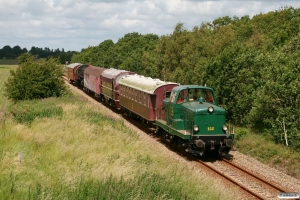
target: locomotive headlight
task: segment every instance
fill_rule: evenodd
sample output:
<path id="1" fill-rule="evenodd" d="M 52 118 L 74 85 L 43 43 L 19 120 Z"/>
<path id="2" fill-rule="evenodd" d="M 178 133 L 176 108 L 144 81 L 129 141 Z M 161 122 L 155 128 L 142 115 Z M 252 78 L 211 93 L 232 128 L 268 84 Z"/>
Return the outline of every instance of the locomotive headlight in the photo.
<path id="1" fill-rule="evenodd" d="M 194 125 L 194 131 L 198 131 L 199 129 L 200 128 L 196 125 Z"/>
<path id="2" fill-rule="evenodd" d="M 211 105 L 208 109 L 209 114 L 210 113 L 214 112 L 214 109 Z"/>
<path id="3" fill-rule="evenodd" d="M 222 128 L 225 132 L 226 131 L 228 130 L 228 127 L 225 125 L 223 125 Z"/>

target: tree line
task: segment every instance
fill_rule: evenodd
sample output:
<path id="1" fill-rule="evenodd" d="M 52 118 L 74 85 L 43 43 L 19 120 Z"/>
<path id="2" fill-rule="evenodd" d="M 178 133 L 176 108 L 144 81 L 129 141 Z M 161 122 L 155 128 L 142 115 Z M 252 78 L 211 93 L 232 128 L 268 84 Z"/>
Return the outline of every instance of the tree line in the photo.
<path id="1" fill-rule="evenodd" d="M 61 50 L 58 48 L 54 50 L 47 47 L 43 48 L 32 46 L 30 50 L 28 52 L 27 48 L 21 48 L 21 47 L 17 45 L 12 48 L 8 45 L 7 45 L 0 49 L 0 59 L 16 59 L 21 55 L 25 53 L 29 53 L 35 57 L 37 59 L 44 59 L 52 57 L 54 58 L 58 58 L 61 64 L 65 63 L 66 61 L 70 61 L 75 51 L 69 51 L 65 52 L 63 47 Z"/>
<path id="2" fill-rule="evenodd" d="M 127 33 L 115 43 L 109 39 L 102 42 L 97 46 L 89 47 L 73 55 L 71 62 L 89 63 L 100 67 L 123 69 L 135 72 L 142 75 L 183 84 L 197 84 L 210 86 L 216 90 L 219 104 L 227 109 L 229 120 L 236 125 L 248 127 L 264 136 L 270 136 L 277 142 L 300 149 L 300 116 L 299 112 L 300 106 L 300 89 L 299 85 L 300 75 L 300 8 L 283 7 L 277 10 L 265 14 L 261 13 L 256 15 L 251 18 L 247 15 L 240 17 L 220 17 L 211 22 L 207 22 L 195 27 L 191 30 L 187 30 L 182 23 L 178 23 L 171 34 L 160 36 L 152 34 Z"/>

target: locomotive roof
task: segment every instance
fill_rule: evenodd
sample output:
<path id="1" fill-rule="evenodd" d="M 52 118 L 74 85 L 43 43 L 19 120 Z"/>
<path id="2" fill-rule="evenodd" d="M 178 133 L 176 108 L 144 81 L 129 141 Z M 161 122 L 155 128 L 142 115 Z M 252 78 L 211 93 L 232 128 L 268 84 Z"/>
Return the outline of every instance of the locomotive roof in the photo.
<path id="1" fill-rule="evenodd" d="M 158 79 L 153 79 L 149 77 L 146 77 L 136 74 L 132 75 L 127 75 L 121 78 L 119 83 L 126 86 L 134 88 L 147 93 L 153 94 L 156 89 L 163 86 L 173 84 L 178 85 L 178 83 L 172 82 L 168 82 L 162 81 Z"/>
<path id="2" fill-rule="evenodd" d="M 91 67 L 87 67 L 84 71 L 85 74 L 89 74 L 93 75 L 97 77 L 100 77 L 101 73 L 105 70 L 108 70 L 105 68 L 93 66 L 89 66 Z"/>
<path id="3" fill-rule="evenodd" d="M 213 91 L 213 89 L 209 87 L 197 85 L 179 85 L 181 86 L 177 86 L 172 89 L 174 91 L 180 91 L 184 89 L 208 89 Z"/>
<path id="4" fill-rule="evenodd" d="M 71 63 L 73 64 L 70 64 L 66 67 L 68 68 L 72 68 L 73 69 L 77 66 L 82 64 L 80 63 Z"/>
<path id="5" fill-rule="evenodd" d="M 102 76 L 108 78 L 114 78 L 120 74 L 125 72 L 129 72 L 130 71 L 116 69 L 112 68 L 111 68 L 109 69 L 108 69 L 104 71 L 103 70 Z"/>

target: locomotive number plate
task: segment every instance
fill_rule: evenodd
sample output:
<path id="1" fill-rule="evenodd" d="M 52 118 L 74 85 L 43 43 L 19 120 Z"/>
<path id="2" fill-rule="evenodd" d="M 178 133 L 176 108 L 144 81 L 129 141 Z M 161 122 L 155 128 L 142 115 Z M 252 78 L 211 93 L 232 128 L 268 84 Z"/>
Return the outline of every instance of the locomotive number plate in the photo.
<path id="1" fill-rule="evenodd" d="M 214 127 L 208 127 L 208 131 L 213 131 L 214 129 Z"/>

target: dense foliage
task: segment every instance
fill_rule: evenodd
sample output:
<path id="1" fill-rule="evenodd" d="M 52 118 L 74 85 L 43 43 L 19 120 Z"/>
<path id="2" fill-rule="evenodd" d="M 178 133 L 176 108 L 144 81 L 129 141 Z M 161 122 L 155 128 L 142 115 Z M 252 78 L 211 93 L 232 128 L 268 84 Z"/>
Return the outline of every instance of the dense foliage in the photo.
<path id="1" fill-rule="evenodd" d="M 159 39 L 158 35 L 152 34 L 143 35 L 133 32 L 135 33 L 128 33 L 115 44 L 114 44 L 112 40 L 106 40 L 97 46 L 84 49 L 81 53 L 77 53 L 72 57 L 71 62 L 77 62 L 93 64 L 95 66 L 99 66 L 107 68 L 125 69 L 126 70 L 133 71 L 140 74 L 147 74 L 147 69 L 148 63 L 143 61 L 148 57 L 150 57 L 153 52 Z"/>
<path id="2" fill-rule="evenodd" d="M 10 75 L 5 85 L 5 90 L 6 96 L 10 99 L 14 101 L 25 100 L 38 99 L 52 97 L 56 97 L 60 96 L 64 93 L 65 89 L 64 83 L 62 79 L 63 72 L 62 68 L 58 64 L 58 60 L 53 58 L 46 61 L 41 61 L 37 62 L 31 54 L 26 53 L 19 56 L 19 67 L 15 70 L 10 70 Z"/>
<path id="3" fill-rule="evenodd" d="M 182 23 L 177 24 L 172 34 L 159 37 L 153 35 L 127 34 L 115 44 L 110 40 L 105 41 L 97 47 L 90 47 L 72 57 L 72 62 L 87 62 L 107 68 L 112 67 L 134 71 L 143 75 L 184 84 L 198 84 L 211 86 L 216 90 L 219 104 L 228 110 L 229 120 L 235 124 L 252 128 L 260 132 L 269 132 L 277 142 L 294 147 L 300 148 L 300 131 L 299 98 L 300 90 L 298 86 L 300 78 L 299 56 L 300 52 L 300 8 L 285 7 L 269 13 L 255 15 L 252 19 L 248 16 L 231 18 L 227 16 L 196 26 L 190 31 L 185 29 Z"/>

